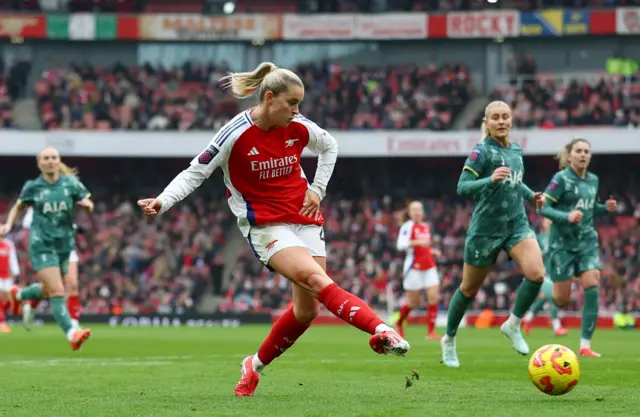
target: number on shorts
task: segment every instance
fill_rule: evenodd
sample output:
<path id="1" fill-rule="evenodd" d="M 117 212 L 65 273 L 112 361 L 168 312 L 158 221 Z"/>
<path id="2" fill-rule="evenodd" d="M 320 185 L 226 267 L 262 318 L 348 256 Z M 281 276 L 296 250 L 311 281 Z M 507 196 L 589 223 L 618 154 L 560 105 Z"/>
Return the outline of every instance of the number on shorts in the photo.
<path id="1" fill-rule="evenodd" d="M 320 238 L 323 242 L 325 240 L 324 235 L 324 231 L 321 227 L 320 232 Z"/>

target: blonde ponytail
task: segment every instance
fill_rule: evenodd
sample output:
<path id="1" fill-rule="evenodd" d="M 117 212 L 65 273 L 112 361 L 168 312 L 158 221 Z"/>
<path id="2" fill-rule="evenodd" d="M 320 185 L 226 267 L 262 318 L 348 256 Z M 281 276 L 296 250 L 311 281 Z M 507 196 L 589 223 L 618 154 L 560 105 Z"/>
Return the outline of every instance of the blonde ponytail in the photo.
<path id="1" fill-rule="evenodd" d="M 279 68 L 274 64 L 270 62 L 262 62 L 255 70 L 251 72 L 231 73 L 221 79 L 223 88 L 230 88 L 236 98 L 242 99 L 247 98 L 255 94 L 258 96 L 259 102 L 263 102 L 266 92 L 271 91 L 276 95 L 287 91 L 290 84 L 294 84 L 304 88 L 304 85 L 298 76 L 293 72 L 287 69 Z"/>
<path id="2" fill-rule="evenodd" d="M 78 170 L 75 168 L 70 167 L 61 161 L 59 165 L 59 171 L 58 169 L 59 174 L 69 176 L 77 177 L 78 175 Z"/>
<path id="3" fill-rule="evenodd" d="M 559 163 L 559 169 L 564 169 L 570 166 L 569 160 L 569 156 L 575 144 L 582 142 L 586 143 L 591 146 L 590 142 L 584 138 L 574 137 L 571 141 L 564 146 L 562 148 L 558 153 L 555 158 Z"/>
<path id="4" fill-rule="evenodd" d="M 488 128 L 486 124 L 485 118 L 484 117 L 481 126 L 481 136 L 480 141 L 482 141 L 488 137 L 489 136 L 489 132 Z"/>

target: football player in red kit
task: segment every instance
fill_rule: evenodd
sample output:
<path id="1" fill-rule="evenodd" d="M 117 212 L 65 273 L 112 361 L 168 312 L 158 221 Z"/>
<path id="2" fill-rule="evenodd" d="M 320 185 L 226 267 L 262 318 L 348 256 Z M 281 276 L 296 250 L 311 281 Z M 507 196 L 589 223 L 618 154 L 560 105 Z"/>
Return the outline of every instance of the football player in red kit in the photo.
<path id="1" fill-rule="evenodd" d="M 259 105 L 237 115 L 218 132 L 205 150 L 191 162 L 190 166 L 176 177 L 156 199 L 141 199 L 138 203 L 146 216 L 161 215 L 196 189 L 219 167 L 223 170 L 229 205 L 238 220 L 238 225 L 257 258 L 269 268 L 281 274 L 293 283 L 293 304 L 274 325 L 256 353 L 244 359 L 241 368 L 242 376 L 235 388 L 235 396 L 252 396 L 256 390 L 262 370 L 294 344 L 318 314 L 320 304 L 344 321 L 371 335 L 368 343 L 376 353 L 404 356 L 411 347 L 398 333 L 383 322 L 364 301 L 339 287 L 326 273 L 326 252 L 323 229 L 324 219 L 319 209 L 336 162 L 338 146 L 336 141 L 330 134 L 298 113 L 304 94 L 304 86 L 297 74 L 269 63 L 262 63 L 252 72 L 231 74 L 224 79 L 238 99 L 257 95 Z M 305 147 L 319 156 L 315 178 L 309 183 L 300 165 L 301 155 Z"/>
<path id="2" fill-rule="evenodd" d="M 9 295 L 15 279 L 20 273 L 19 265 L 15 247 L 12 241 L 5 239 L 0 233 L 0 333 L 9 333 L 10 329 L 6 322 L 6 315 L 9 309 L 10 303 L 10 297 Z"/>
<path id="3" fill-rule="evenodd" d="M 434 255 L 439 256 L 439 251 L 431 248 L 431 235 L 430 226 L 424 220 L 424 208 L 422 202 L 414 201 L 409 204 L 408 210 L 409 220 L 402 225 L 398 234 L 397 247 L 398 251 L 406 251 L 406 255 L 403 270 L 403 288 L 406 292 L 406 302 L 400 309 L 400 315 L 396 324 L 396 328 L 399 334 L 404 337 L 403 323 L 411 311 L 420 305 L 421 291 L 425 290 L 427 298 L 427 331 L 426 338 L 439 341 L 440 337 L 435 331 L 435 324 L 438 312 L 439 294 L 439 278 Z"/>

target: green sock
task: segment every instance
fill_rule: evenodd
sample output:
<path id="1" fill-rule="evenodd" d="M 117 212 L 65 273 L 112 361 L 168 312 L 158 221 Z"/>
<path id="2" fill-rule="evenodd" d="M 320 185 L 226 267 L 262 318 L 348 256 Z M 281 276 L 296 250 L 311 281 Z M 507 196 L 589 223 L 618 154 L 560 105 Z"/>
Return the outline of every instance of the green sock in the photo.
<path id="1" fill-rule="evenodd" d="M 527 311 L 535 301 L 539 294 L 541 287 L 541 283 L 536 283 L 525 278 L 519 287 L 517 293 L 514 307 L 512 313 L 515 316 L 522 319 Z"/>
<path id="2" fill-rule="evenodd" d="M 41 284 L 37 283 L 22 289 L 19 294 L 19 300 L 38 300 L 42 299 L 41 294 Z"/>
<path id="3" fill-rule="evenodd" d="M 54 319 L 65 333 L 65 334 L 72 328 L 72 324 L 70 316 L 67 309 L 65 297 L 61 296 L 57 296 L 55 297 L 51 297 L 49 301 Z"/>
<path id="4" fill-rule="evenodd" d="M 545 298 L 553 303 L 553 283 L 550 279 L 546 278 L 543 281 L 541 288 L 541 292 L 544 294 Z"/>
<path id="5" fill-rule="evenodd" d="M 451 300 L 448 311 L 447 320 L 446 333 L 449 337 L 453 337 L 456 335 L 458 327 L 469 305 L 473 300 L 473 298 L 466 297 L 458 288 Z"/>
<path id="6" fill-rule="evenodd" d="M 545 299 L 538 298 L 534 303 L 531 308 L 530 310 L 532 315 L 535 316 L 542 310 L 547 300 Z"/>
<path id="7" fill-rule="evenodd" d="M 584 289 L 584 302 L 582 316 L 582 331 L 581 338 L 587 340 L 591 340 L 591 339 L 596 327 L 596 322 L 598 317 L 599 299 L 599 286 L 595 285 Z"/>

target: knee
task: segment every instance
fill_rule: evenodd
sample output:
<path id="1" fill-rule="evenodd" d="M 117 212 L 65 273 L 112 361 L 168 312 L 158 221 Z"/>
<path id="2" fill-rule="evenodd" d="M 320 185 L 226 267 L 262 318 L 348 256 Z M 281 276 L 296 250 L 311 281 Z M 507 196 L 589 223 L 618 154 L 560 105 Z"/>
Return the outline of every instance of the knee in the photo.
<path id="1" fill-rule="evenodd" d="M 314 300 L 316 302 L 306 305 L 294 305 L 294 314 L 297 320 L 303 323 L 311 323 L 318 315 L 320 311 L 320 304 Z"/>
<path id="2" fill-rule="evenodd" d="M 562 308 L 566 307 L 569 303 L 570 301 L 570 297 L 568 296 L 562 295 L 558 295 L 554 294 L 553 297 L 553 301 L 556 305 L 557 307 Z"/>
<path id="3" fill-rule="evenodd" d="M 79 289 L 78 284 L 76 280 L 67 280 L 65 283 L 65 288 L 67 295 L 78 295 L 79 293 Z"/>
<path id="4" fill-rule="evenodd" d="M 474 298 L 477 294 L 482 286 L 482 282 L 479 283 L 479 285 L 475 285 L 471 283 L 463 281 L 460 286 L 460 290 L 462 294 L 466 297 L 470 298 Z"/>
<path id="5" fill-rule="evenodd" d="M 523 268 L 523 272 L 526 278 L 527 279 L 533 282 L 542 283 L 546 274 L 545 269 L 543 265 L 530 265 L 532 266 L 527 266 Z"/>
<path id="6" fill-rule="evenodd" d="M 314 294 L 319 294 L 322 289 L 334 282 L 322 271 L 319 266 L 318 268 L 303 268 L 298 271 L 293 278 L 296 283 L 307 289 L 311 290 Z"/>

